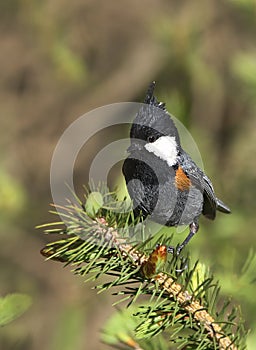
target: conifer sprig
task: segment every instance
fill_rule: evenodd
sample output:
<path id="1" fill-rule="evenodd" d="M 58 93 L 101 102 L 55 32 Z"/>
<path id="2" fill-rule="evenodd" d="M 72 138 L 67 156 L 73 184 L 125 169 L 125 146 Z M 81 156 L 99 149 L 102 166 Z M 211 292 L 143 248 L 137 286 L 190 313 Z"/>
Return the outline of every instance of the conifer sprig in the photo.
<path id="1" fill-rule="evenodd" d="M 237 307 L 231 307 L 229 301 L 223 309 L 218 310 L 221 299 L 219 297 L 219 286 L 199 262 L 195 263 L 191 268 L 189 256 L 185 259 L 172 255 L 168 256 L 167 248 L 171 243 L 170 237 L 161 236 L 157 238 L 161 244 L 155 247 L 154 237 L 145 238 L 144 226 L 138 220 L 134 218 L 132 212 L 123 211 L 123 203 L 118 202 L 113 193 L 101 191 L 100 205 L 93 206 L 87 201 L 85 205 L 80 202 L 60 208 L 65 221 L 42 225 L 46 233 L 65 234 L 61 240 L 50 243 L 40 252 L 49 259 L 57 260 L 73 267 L 73 272 L 98 282 L 96 288 L 103 291 L 120 285 L 123 289 L 115 294 L 123 296 L 117 302 L 126 300 L 130 306 L 143 295 L 148 296 L 148 305 L 142 304 L 134 315 L 140 320 L 135 330 L 136 339 L 145 339 L 163 333 L 168 334 L 171 342 L 180 348 L 197 349 L 225 349 L 238 350 L 245 349 L 245 333 L 242 320 Z M 111 276 L 110 280 L 102 284 L 98 280 L 103 275 Z"/>

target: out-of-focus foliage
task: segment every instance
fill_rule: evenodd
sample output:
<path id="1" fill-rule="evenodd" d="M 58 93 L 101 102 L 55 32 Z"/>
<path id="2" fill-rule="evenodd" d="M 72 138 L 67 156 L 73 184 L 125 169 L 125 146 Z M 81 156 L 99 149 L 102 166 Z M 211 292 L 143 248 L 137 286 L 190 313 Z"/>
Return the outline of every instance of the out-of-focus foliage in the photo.
<path id="1" fill-rule="evenodd" d="M 137 312 L 137 307 L 132 306 L 127 309 L 117 310 L 109 319 L 104 326 L 101 333 L 101 338 L 104 343 L 112 345 L 113 347 L 122 344 L 126 345 L 126 349 L 136 349 L 165 350 L 170 349 L 170 345 L 167 340 L 163 336 L 158 336 L 153 339 L 139 340 L 140 344 L 138 344 L 136 339 L 134 330 L 135 330 L 139 323 L 139 320 L 134 317 L 135 312 Z"/>
<path id="2" fill-rule="evenodd" d="M 247 88 L 252 90 L 251 91 L 252 94 L 255 98 L 256 90 L 256 50 L 255 52 L 243 53 L 238 54 L 234 57 L 233 64 L 233 71 L 235 76 L 245 84 Z"/>
<path id="3" fill-rule="evenodd" d="M 33 296 L 34 308 L 23 316 L 24 322 L 16 321 L 0 330 L 0 348 L 9 349 L 14 343 L 17 350 L 48 349 L 57 337 L 60 311 L 67 308 L 71 322 L 82 322 L 79 313 L 72 313 L 72 305 L 80 304 L 86 313 L 82 331 L 89 349 L 106 349 L 97 342 L 99 329 L 109 313 L 111 301 L 105 296 L 94 298 L 91 292 L 55 263 L 45 265 L 38 253 L 44 238 L 33 231 L 33 226 L 49 219 L 46 215 L 50 201 L 49 174 L 51 156 L 58 139 L 67 126 L 81 114 L 102 105 L 122 101 L 142 101 L 147 84 L 153 79 L 157 81 L 157 96 L 167 103 L 168 110 L 183 122 L 193 135 L 202 154 L 206 171 L 213 181 L 217 194 L 232 208 L 232 216 L 219 215 L 213 223 L 201 218 L 201 229 L 189 247 L 193 255 L 214 269 L 226 292 L 236 297 L 244 315 L 248 327 L 254 330 L 256 326 L 256 305 L 254 301 L 254 284 L 245 285 L 251 281 L 251 272 L 241 279 L 242 269 L 255 242 L 256 178 L 256 117 L 255 59 L 256 45 L 256 9 L 254 0 L 200 0 L 196 2 L 171 0 L 109 1 L 79 0 L 75 2 L 51 0 L 40 2 L 32 0 L 0 1 L 0 65 L 1 69 L 0 90 L 1 111 L 0 126 L 1 173 L 0 178 L 1 207 L 0 242 L 0 282 L 3 294 L 19 291 Z M 75 181 L 78 189 L 88 182 L 88 170 L 94 154 L 111 136 L 110 129 L 82 149 L 76 162 Z M 249 341 L 253 350 L 256 342 L 256 335 L 252 332 Z M 181 241 L 184 233 L 176 234 L 176 240 Z M 121 180 L 111 179 L 112 184 Z"/>
<path id="4" fill-rule="evenodd" d="M 3 221 L 9 220 L 19 213 L 26 204 L 26 196 L 23 187 L 19 184 L 17 179 L 13 176 L 8 175 L 8 174 L 0 168 L 0 196 L 1 200 L 0 205 L 0 218 L 3 225 Z"/>
<path id="5" fill-rule="evenodd" d="M 86 316 L 84 310 L 78 305 L 69 305 L 63 308 L 60 313 L 57 325 L 53 336 L 50 342 L 49 350 L 61 349 L 65 350 L 81 348 L 84 346 L 84 339 L 83 335 L 84 327 L 84 323 Z"/>
<path id="6" fill-rule="evenodd" d="M 90 193 L 86 202 L 85 208 L 87 213 L 92 216 L 94 216 L 103 205 L 103 198 L 100 192 L 94 192 Z"/>
<path id="7" fill-rule="evenodd" d="M 28 309 L 31 304 L 31 298 L 28 296 L 23 294 L 19 294 L 15 293 L 17 294 L 11 294 L 0 298 L 0 326 L 4 326 L 9 323 L 11 322 L 20 316 Z"/>

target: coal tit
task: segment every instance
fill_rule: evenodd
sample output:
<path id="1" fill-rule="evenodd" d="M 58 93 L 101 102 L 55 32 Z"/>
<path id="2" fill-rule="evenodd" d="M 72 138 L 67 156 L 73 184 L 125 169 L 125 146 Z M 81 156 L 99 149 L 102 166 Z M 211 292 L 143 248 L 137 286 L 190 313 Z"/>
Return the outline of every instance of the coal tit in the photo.
<path id="1" fill-rule="evenodd" d="M 199 229 L 198 219 L 201 214 L 212 220 L 216 218 L 216 210 L 226 213 L 230 213 L 230 209 L 220 200 L 216 196 L 211 181 L 182 148 L 177 129 L 170 115 L 166 109 L 164 103 L 158 101 L 154 95 L 155 81 L 149 85 L 143 105 L 138 111 L 131 127 L 130 134 L 131 143 L 127 151 L 129 155 L 124 161 L 122 169 L 126 182 L 128 191 L 133 203 L 135 216 L 142 215 L 143 219 L 149 216 L 151 220 L 166 226 L 189 225 L 190 230 L 188 236 L 178 247 L 176 253 L 179 253 Z"/>

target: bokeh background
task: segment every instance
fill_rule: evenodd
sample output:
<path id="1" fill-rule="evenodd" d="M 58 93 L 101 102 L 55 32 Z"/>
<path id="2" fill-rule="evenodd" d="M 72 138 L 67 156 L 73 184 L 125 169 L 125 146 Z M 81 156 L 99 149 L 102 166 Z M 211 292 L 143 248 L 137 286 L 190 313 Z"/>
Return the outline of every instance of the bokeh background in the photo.
<path id="1" fill-rule="evenodd" d="M 190 245 L 191 254 L 210 267 L 221 283 L 223 294 L 233 297 L 235 302 L 241 306 L 247 328 L 252 330 L 248 339 L 248 349 L 255 349 L 256 337 L 254 331 L 256 323 L 255 277 L 256 259 L 252 258 L 249 269 L 243 267 L 249 255 L 255 248 L 256 207 L 255 203 L 256 189 L 256 0 L 200 0 L 196 2 L 175 0 L 109 1 L 78 0 L 74 2 L 63 0 L 47 0 L 43 2 L 32 0 L 0 0 L 0 73 L 0 99 L 1 103 L 0 136 L 0 295 L 20 291 L 33 297 L 33 305 L 22 317 L 0 330 L 0 349 L 31 350 L 108 349 L 99 341 L 100 330 L 113 310 L 111 306 L 115 298 L 107 294 L 97 295 L 90 284 L 84 284 L 81 278 L 74 276 L 57 262 L 45 262 L 39 251 L 49 239 L 40 231 L 34 229 L 35 225 L 53 220 L 48 212 L 51 199 L 49 176 L 51 158 L 55 145 L 67 126 L 79 116 L 99 106 L 122 101 L 142 101 L 146 87 L 151 80 L 157 80 L 157 97 L 167 103 L 168 110 L 184 123 L 198 144 L 207 173 L 213 181 L 217 193 L 232 209 L 232 216 L 219 215 L 214 223 L 202 218 L 200 232 Z M 95 150 L 99 148 L 102 137 L 98 137 L 88 146 L 76 168 L 77 187 L 88 182 L 87 172 Z"/>

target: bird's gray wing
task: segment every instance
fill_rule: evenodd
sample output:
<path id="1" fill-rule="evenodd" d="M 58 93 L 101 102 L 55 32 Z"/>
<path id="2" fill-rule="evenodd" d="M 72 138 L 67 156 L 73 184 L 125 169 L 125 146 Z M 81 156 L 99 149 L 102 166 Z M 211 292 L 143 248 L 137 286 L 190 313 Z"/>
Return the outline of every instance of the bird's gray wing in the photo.
<path id="1" fill-rule="evenodd" d="M 213 220 L 216 215 L 216 210 L 219 209 L 217 199 L 214 192 L 213 186 L 210 180 L 203 172 L 194 162 L 189 155 L 184 152 L 184 155 L 182 155 L 180 160 L 180 164 L 182 164 L 182 168 L 183 170 L 191 181 L 192 185 L 193 185 L 202 191 L 203 195 L 203 200 L 204 200 L 202 213 L 208 218 Z"/>

